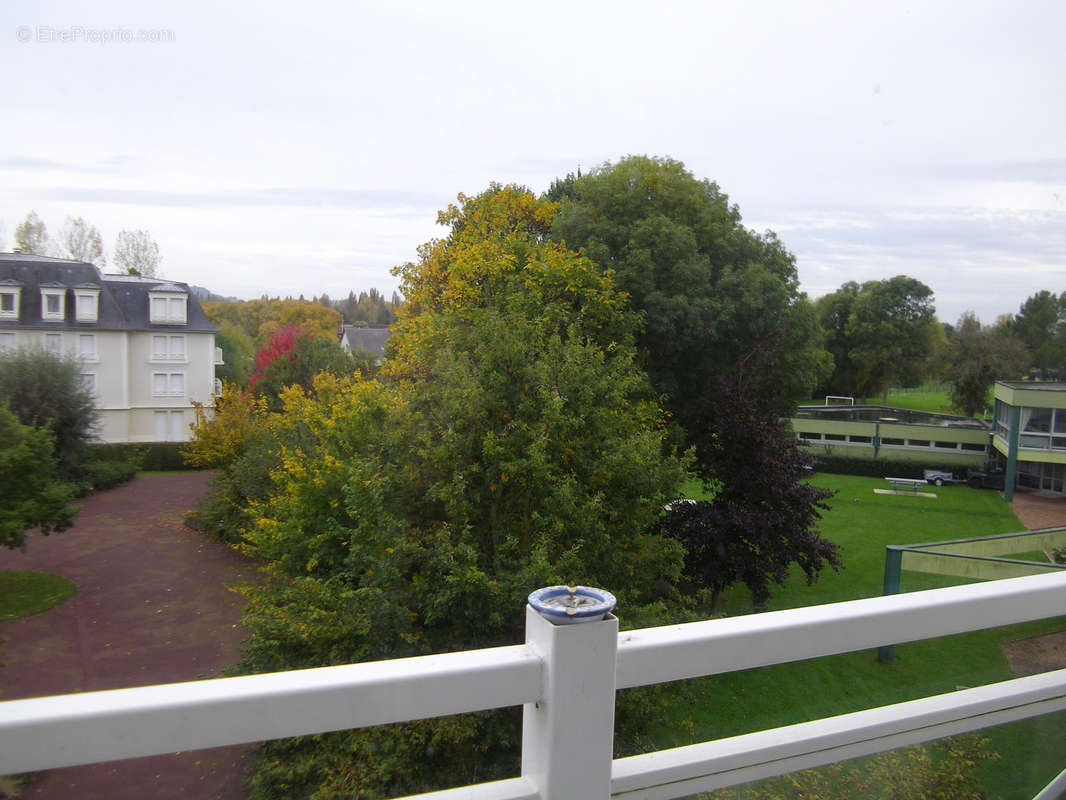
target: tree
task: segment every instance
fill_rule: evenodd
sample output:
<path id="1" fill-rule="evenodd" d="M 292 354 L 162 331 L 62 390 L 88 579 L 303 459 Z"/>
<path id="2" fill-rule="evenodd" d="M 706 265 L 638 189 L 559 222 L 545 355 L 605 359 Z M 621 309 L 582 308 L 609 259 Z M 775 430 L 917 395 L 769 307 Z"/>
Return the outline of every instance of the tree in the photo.
<path id="1" fill-rule="evenodd" d="M 65 477 L 76 477 L 88 444 L 93 438 L 98 415 L 93 396 L 82 380 L 80 362 L 72 355 L 61 356 L 38 348 L 21 348 L 0 353 L 0 404 L 6 404 L 22 424 L 37 428 L 47 427 L 54 435 L 54 453 L 60 474 Z"/>
<path id="2" fill-rule="evenodd" d="M 290 325 L 277 329 L 268 343 L 255 354 L 254 369 L 248 380 L 248 388 L 256 394 L 267 398 L 268 407 L 272 410 L 280 410 L 282 402 L 281 396 L 283 388 L 296 385 L 306 391 L 311 390 L 314 377 L 324 370 L 340 376 L 354 371 L 354 364 L 337 342 L 312 335 L 298 326 Z"/>
<path id="3" fill-rule="evenodd" d="M 254 349 L 250 338 L 238 327 L 230 323 L 221 323 L 215 337 L 216 345 L 222 349 L 224 364 L 215 367 L 215 375 L 218 380 L 234 383 L 239 386 L 246 386 L 253 367 Z"/>
<path id="4" fill-rule="evenodd" d="M 887 389 L 892 379 L 914 372 L 923 365 L 930 354 L 936 322 L 932 289 L 917 280 L 903 275 L 891 279 L 864 283 L 854 301 L 846 332 L 852 344 L 850 355 L 856 371 L 858 394 L 864 397 L 884 392 L 883 402 L 887 402 Z"/>
<path id="5" fill-rule="evenodd" d="M 655 389 L 661 393 L 687 444 L 694 446 L 699 475 L 718 490 L 712 512 L 705 505 L 681 538 L 689 549 L 685 569 L 713 591 L 740 579 L 750 583 L 757 602 L 765 601 L 767 578 L 781 575 L 793 561 L 813 570 L 838 563 L 833 546 L 821 539 L 814 528 L 820 496 L 801 482 L 795 446 L 775 422 L 830 371 L 830 359 L 822 346 L 822 334 L 813 306 L 799 290 L 795 260 L 773 233 L 757 234 L 742 226 L 739 212 L 713 182 L 696 180 L 677 160 L 633 157 L 554 184 L 549 196 L 562 202 L 551 228 L 551 239 L 580 249 L 629 294 L 634 308 L 644 315 L 637 343 Z M 739 570 L 708 555 L 721 544 L 738 557 L 752 554 L 747 542 L 760 535 L 745 526 L 764 525 L 771 556 Z M 722 442 L 749 449 L 749 459 L 736 458 Z"/>
<path id="6" fill-rule="evenodd" d="M 73 218 L 67 217 L 64 227 L 60 230 L 58 245 L 63 256 L 70 259 L 94 264 L 98 267 L 103 267 L 106 263 L 101 236 L 97 227 L 88 225 L 82 217 Z"/>
<path id="7" fill-rule="evenodd" d="M 71 526 L 77 514 L 77 509 L 69 504 L 74 496 L 70 485 L 58 480 L 53 455 L 53 436 L 47 428 L 37 429 L 19 423 L 16 417 L 4 403 L 0 403 L 0 497 L 4 497 L 0 509 L 0 547 L 25 549 L 26 532 L 36 528 L 44 535 L 65 530 Z"/>
<path id="8" fill-rule="evenodd" d="M 825 334 L 825 346 L 833 360 L 833 370 L 823 388 L 828 390 L 824 393 L 850 396 L 855 393 L 858 382 L 857 368 L 851 357 L 852 344 L 848 332 L 848 326 L 860 288 L 858 283 L 850 281 L 845 283 L 835 292 L 820 298 L 815 302 L 815 308 L 822 328 Z"/>
<path id="9" fill-rule="evenodd" d="M 1011 330 L 1021 339 L 1029 353 L 1030 366 L 1037 371 L 1042 381 L 1051 376 L 1062 377 L 1066 372 L 1066 291 L 1058 297 L 1046 289 L 1026 299 L 1011 324 Z"/>
<path id="10" fill-rule="evenodd" d="M 336 342 L 342 319 L 340 313 L 317 302 L 274 298 L 263 298 L 249 301 L 213 301 L 201 303 L 206 315 L 217 326 L 231 325 L 240 330 L 251 340 L 255 348 L 262 348 L 279 328 L 295 325 L 316 338 L 323 338 Z"/>
<path id="11" fill-rule="evenodd" d="M 845 283 L 837 292 L 819 299 L 816 305 L 818 315 L 827 334 L 827 345 L 834 358 L 834 370 L 827 383 L 833 393 L 866 397 L 887 391 L 891 380 L 916 381 L 924 371 L 938 333 L 931 288 L 908 276 L 897 276 L 886 280 L 865 282 L 861 286 L 851 282 Z"/>
<path id="12" fill-rule="evenodd" d="M 758 234 L 742 226 L 740 212 L 714 182 L 697 180 L 679 161 L 638 156 L 554 183 L 549 198 L 562 201 L 559 214 L 551 223 L 551 238 L 583 252 L 605 270 L 611 270 L 619 287 L 630 295 L 632 306 L 643 314 L 644 326 L 637 343 L 655 388 L 666 395 L 669 409 L 687 431 L 704 423 L 693 416 L 693 409 L 718 375 L 729 374 L 737 385 L 756 375 L 771 374 L 766 395 L 756 400 L 769 412 L 784 414 L 830 370 L 813 310 L 800 291 L 795 260 L 773 233 Z"/>
<path id="13" fill-rule="evenodd" d="M 35 212 L 31 211 L 23 222 L 18 225 L 15 230 L 15 252 L 39 255 L 49 255 L 50 244 L 45 223 L 39 218 Z"/>
<path id="14" fill-rule="evenodd" d="M 944 374 L 952 383 L 950 395 L 953 406 L 969 417 L 988 407 L 990 390 L 996 378 L 1006 378 L 1018 373 L 1018 366 L 1024 363 L 1026 355 L 1024 347 L 1017 337 L 996 326 L 983 326 L 972 312 L 966 312 L 961 316 L 946 344 Z"/>
<path id="15" fill-rule="evenodd" d="M 839 547 L 821 537 L 816 525 L 832 492 L 814 487 L 804 480 L 810 459 L 797 440 L 787 434 L 783 421 L 758 409 L 758 404 L 723 377 L 706 401 L 716 406 L 709 427 L 694 433 L 700 463 L 715 465 L 710 477 L 717 490 L 712 502 L 675 503 L 663 522 L 664 530 L 679 539 L 686 548 L 685 574 L 693 584 L 710 592 L 710 612 L 716 611 L 720 593 L 734 583 L 743 582 L 751 592 L 755 607 L 763 607 L 770 597 L 770 582 L 783 583 L 793 562 L 799 566 L 813 584 L 824 567 L 842 568 Z M 747 391 L 758 393 L 758 387 L 749 386 Z"/>
<path id="16" fill-rule="evenodd" d="M 129 274 L 147 277 L 160 277 L 159 267 L 161 260 L 158 244 L 153 240 L 148 231 L 142 230 L 123 230 L 118 234 L 114 250 L 114 258 L 116 263 Z"/>
<path id="17" fill-rule="evenodd" d="M 556 209 L 517 187 L 494 187 L 441 213 L 450 235 L 420 248 L 420 260 L 400 268 L 408 298 L 393 338 L 396 352 L 376 381 L 318 375 L 311 393 L 284 391 L 282 412 L 269 414 L 279 465 L 269 471 L 269 498 L 259 502 L 244 534 L 248 551 L 264 559 L 280 580 L 251 592 L 246 621 L 252 632 L 242 666 L 249 671 L 332 664 L 518 641 L 521 622 L 509 609 L 520 607 L 531 587 L 567 582 L 599 584 L 615 590 L 634 624 L 676 594 L 682 554 L 678 543 L 653 531 L 662 506 L 687 477 L 684 463 L 667 448 L 656 396 L 638 365 L 631 337 L 637 321 L 612 281 L 591 262 L 536 233 Z M 264 744 L 253 788 L 258 795 L 339 797 L 405 793 L 453 781 L 486 780 L 512 771 L 519 720 L 511 712 L 495 712 Z"/>

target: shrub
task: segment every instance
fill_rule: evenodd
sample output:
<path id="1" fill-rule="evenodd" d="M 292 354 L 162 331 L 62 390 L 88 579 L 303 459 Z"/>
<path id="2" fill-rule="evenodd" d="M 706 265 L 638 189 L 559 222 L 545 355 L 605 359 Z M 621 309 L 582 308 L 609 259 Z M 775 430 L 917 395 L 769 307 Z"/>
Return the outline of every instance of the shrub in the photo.
<path id="1" fill-rule="evenodd" d="M 49 427 L 54 437 L 54 455 L 61 476 L 76 479 L 79 464 L 84 457 L 98 419 L 94 398 L 82 381 L 80 361 L 72 355 L 60 356 L 40 348 L 21 348 L 0 353 L 0 403 L 6 403 L 21 424 L 37 428 Z"/>
<path id="2" fill-rule="evenodd" d="M 865 458 L 819 454 L 810 450 L 811 460 L 818 471 L 835 474 L 882 478 L 886 477 L 923 478 L 923 470 L 943 470 L 945 466 L 941 460 L 897 460 Z M 965 473 L 965 467 L 956 471 Z"/>

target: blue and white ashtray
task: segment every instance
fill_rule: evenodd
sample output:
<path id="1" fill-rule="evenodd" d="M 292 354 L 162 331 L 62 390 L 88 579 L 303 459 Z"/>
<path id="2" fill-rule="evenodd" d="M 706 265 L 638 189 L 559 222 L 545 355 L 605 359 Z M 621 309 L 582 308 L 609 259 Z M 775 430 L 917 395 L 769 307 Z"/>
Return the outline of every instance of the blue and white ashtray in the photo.
<path id="1" fill-rule="evenodd" d="M 559 585 L 540 589 L 533 592 L 528 596 L 528 603 L 540 614 L 555 624 L 570 624 L 601 620 L 616 607 L 616 599 L 614 595 L 604 590 L 592 587 Z"/>

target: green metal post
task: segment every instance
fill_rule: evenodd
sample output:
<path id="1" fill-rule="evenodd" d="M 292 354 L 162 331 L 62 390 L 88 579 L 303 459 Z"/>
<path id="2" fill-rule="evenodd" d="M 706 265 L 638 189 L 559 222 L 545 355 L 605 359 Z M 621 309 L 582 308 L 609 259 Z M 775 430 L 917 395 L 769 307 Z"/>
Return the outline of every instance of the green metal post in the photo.
<path id="1" fill-rule="evenodd" d="M 1008 453 L 1006 469 L 1004 480 L 1004 499 L 1008 502 L 1013 501 L 1016 475 L 1017 457 L 1020 432 L 1020 406 L 1010 406 L 1008 440 Z"/>
<path id="2" fill-rule="evenodd" d="M 874 459 L 878 458 L 878 454 L 880 443 L 880 422 L 875 423 L 875 433 L 873 439 L 873 449 Z"/>
<path id="3" fill-rule="evenodd" d="M 901 548 L 894 546 L 886 546 L 883 589 L 883 595 L 898 594 L 900 590 L 902 559 L 903 552 Z M 884 645 L 878 649 L 878 658 L 879 662 L 887 664 L 893 663 L 894 657 L 894 645 Z"/>

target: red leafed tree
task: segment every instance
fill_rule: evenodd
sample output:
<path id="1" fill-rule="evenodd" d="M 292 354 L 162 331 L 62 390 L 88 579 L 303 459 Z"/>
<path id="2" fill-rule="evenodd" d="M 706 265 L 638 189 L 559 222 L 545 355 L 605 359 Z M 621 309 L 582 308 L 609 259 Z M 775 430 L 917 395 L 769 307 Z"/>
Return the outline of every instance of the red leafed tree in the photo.
<path id="1" fill-rule="evenodd" d="M 268 408 L 273 411 L 281 411 L 280 393 L 286 387 L 298 384 L 306 393 L 311 390 L 314 377 L 319 373 L 325 371 L 340 375 L 352 372 L 355 366 L 352 360 L 336 341 L 318 336 L 296 324 L 280 328 L 274 332 L 266 345 L 255 354 L 254 369 L 247 386 L 256 394 L 267 398 Z"/>
<path id="2" fill-rule="evenodd" d="M 255 389 L 257 385 L 280 359 L 284 358 L 293 363 L 296 359 L 296 350 L 298 339 L 302 337 L 302 331 L 298 325 L 289 325 L 280 328 L 275 331 L 266 345 L 255 354 L 253 372 L 249 379 L 248 385 L 250 389 Z"/>

